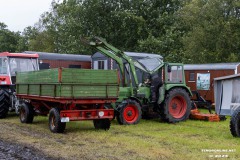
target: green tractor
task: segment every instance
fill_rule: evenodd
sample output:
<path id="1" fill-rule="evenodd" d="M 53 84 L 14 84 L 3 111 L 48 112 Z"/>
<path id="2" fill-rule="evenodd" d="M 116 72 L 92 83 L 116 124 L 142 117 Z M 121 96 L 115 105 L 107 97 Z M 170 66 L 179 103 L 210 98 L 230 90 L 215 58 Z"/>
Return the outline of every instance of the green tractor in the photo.
<path id="1" fill-rule="evenodd" d="M 146 117 L 153 111 L 157 113 L 161 116 L 161 119 L 167 122 L 172 123 L 183 121 L 189 118 L 191 107 L 190 95 L 192 96 L 190 89 L 186 86 L 183 64 L 179 63 L 166 63 L 161 59 L 156 57 L 152 58 L 147 57 L 142 59 L 134 60 L 123 52 L 108 43 L 104 39 L 97 37 L 90 39 L 82 39 L 82 42 L 95 48 L 104 55 L 116 61 L 120 80 L 119 96 L 117 102 L 112 105 L 115 110 L 115 114 L 119 124 L 137 124 L 142 117 Z"/>

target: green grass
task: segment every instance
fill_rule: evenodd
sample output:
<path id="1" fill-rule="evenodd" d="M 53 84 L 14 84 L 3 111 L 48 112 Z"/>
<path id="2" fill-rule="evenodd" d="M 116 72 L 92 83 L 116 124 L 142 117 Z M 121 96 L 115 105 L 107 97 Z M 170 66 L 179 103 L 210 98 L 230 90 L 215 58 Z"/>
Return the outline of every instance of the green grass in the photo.
<path id="1" fill-rule="evenodd" d="M 153 120 L 141 120 L 138 125 L 124 126 L 120 125 L 114 120 L 109 131 L 95 130 L 91 121 L 73 122 L 68 123 L 64 134 L 54 134 L 50 132 L 47 125 L 48 121 L 47 117 L 43 117 L 39 116 L 34 118 L 34 123 L 29 125 L 20 123 L 18 117 L 12 116 L 5 119 L 0 119 L 0 125 L 1 131 L 0 138 L 7 140 L 13 140 L 17 143 L 31 146 L 43 151 L 45 153 L 54 157 L 62 157 L 68 159 L 78 159 L 80 158 L 89 159 L 168 159 L 178 160 L 185 159 L 215 159 L 210 156 L 227 156 L 231 159 L 240 159 L 240 139 L 232 137 L 229 130 L 229 116 L 226 121 L 216 122 L 210 122 L 191 120 L 175 124 L 170 124 L 161 122 L 157 119 Z M 229 150 L 234 152 L 225 152 L 224 150 Z M 222 150 L 221 152 L 214 152 L 217 150 Z M 212 150 L 211 152 L 206 150 L 208 149 Z"/>

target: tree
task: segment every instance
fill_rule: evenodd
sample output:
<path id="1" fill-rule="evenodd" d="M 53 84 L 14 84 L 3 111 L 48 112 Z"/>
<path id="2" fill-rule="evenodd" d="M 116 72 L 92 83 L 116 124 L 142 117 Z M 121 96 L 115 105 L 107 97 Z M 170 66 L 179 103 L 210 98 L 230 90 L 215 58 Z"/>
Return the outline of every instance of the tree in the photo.
<path id="1" fill-rule="evenodd" d="M 9 52 L 15 52 L 17 49 L 18 41 L 19 35 L 20 37 L 19 33 L 12 32 L 7 29 L 7 25 L 4 25 L 6 24 L 0 22 L 0 52 L 8 51 Z"/>
<path id="2" fill-rule="evenodd" d="M 126 9 L 122 9 L 123 5 L 121 1 L 90 0 L 83 1 L 73 0 L 69 0 L 59 4 L 53 3 L 52 11 L 44 16 L 42 20 L 43 28 L 44 28 L 53 35 L 55 44 L 57 44 L 57 52 L 72 53 L 92 53 L 82 45 L 80 41 L 80 37 L 89 36 L 97 36 L 104 37 L 114 45 L 121 49 L 130 50 L 135 50 L 138 39 L 143 35 L 142 32 L 144 28 L 145 23 L 142 17 L 137 16 L 130 11 L 126 11 Z"/>
<path id="3" fill-rule="evenodd" d="M 182 40 L 183 46 L 184 58 L 184 62 L 189 63 L 201 63 L 224 62 L 228 62 L 239 61 L 240 39 L 240 20 L 239 22 L 240 14 L 239 15 L 240 7 L 240 3 L 236 0 L 191 0 L 183 7 L 179 14 L 182 19 L 182 23 L 187 29 L 188 27 L 188 32 L 184 35 Z"/>
<path id="4" fill-rule="evenodd" d="M 52 2 L 52 8 L 50 12 L 47 12 L 42 15 L 37 25 L 31 28 L 31 36 L 26 39 L 22 39 L 21 44 L 25 41 L 29 49 L 41 51 L 63 53 L 90 54 L 95 52 L 81 44 L 81 37 L 90 36 L 99 36 L 104 38 L 119 49 L 126 51 L 147 52 L 160 54 L 164 57 L 165 61 L 191 63 L 201 63 L 224 62 L 239 61 L 240 39 L 240 16 L 240 2 L 236 0 L 150 0 L 65 0 L 61 3 Z"/>

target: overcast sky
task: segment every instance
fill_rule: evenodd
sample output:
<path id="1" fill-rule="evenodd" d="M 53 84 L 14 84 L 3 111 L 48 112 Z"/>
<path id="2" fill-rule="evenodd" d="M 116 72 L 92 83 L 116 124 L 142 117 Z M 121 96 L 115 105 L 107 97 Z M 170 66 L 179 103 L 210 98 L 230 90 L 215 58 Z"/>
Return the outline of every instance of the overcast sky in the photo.
<path id="1" fill-rule="evenodd" d="M 18 31 L 22 32 L 26 26 L 33 26 L 39 19 L 41 14 L 45 12 L 50 10 L 52 0 L 0 0 L 0 22 L 2 22 L 7 25 L 9 30 L 17 32 Z"/>

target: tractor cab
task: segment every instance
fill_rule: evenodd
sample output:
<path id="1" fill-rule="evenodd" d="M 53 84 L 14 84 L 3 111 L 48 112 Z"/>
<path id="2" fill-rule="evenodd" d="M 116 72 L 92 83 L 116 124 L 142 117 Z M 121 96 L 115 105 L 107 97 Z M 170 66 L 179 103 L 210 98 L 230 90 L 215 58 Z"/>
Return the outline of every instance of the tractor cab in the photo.
<path id="1" fill-rule="evenodd" d="M 136 67 L 142 70 L 151 74 L 152 73 L 156 71 L 164 65 L 164 64 L 161 58 L 157 58 L 155 57 L 151 58 L 147 57 L 148 58 L 142 58 L 135 61 L 134 64 Z"/>
<path id="2" fill-rule="evenodd" d="M 164 64 L 162 60 L 162 59 L 154 57 L 155 58 L 150 58 L 149 57 L 140 59 L 134 61 L 134 65 L 136 69 L 136 72 L 139 84 L 139 87 L 149 84 L 152 80 L 153 76 L 159 75 L 161 77 L 162 73 L 161 73 L 160 69 Z"/>
<path id="3" fill-rule="evenodd" d="M 23 72 L 39 70 L 38 63 L 38 54 L 34 54 L 16 53 L 3 52 L 1 53 L 0 54 L 0 85 L 12 85 L 16 83 L 16 73 L 19 72 Z"/>
<path id="4" fill-rule="evenodd" d="M 146 79 L 149 79 L 149 81 L 152 81 L 154 77 L 158 76 L 161 77 L 162 81 L 163 83 L 164 81 L 166 85 L 169 84 L 174 84 L 178 83 L 179 84 L 183 84 L 185 83 L 185 79 L 184 74 L 183 64 L 179 63 L 164 63 L 161 58 L 155 58 L 157 57 L 149 58 L 148 57 L 146 58 L 139 59 L 134 61 L 134 66 L 135 64 L 138 79 L 139 85 L 140 86 L 145 82 L 146 84 Z"/>
<path id="5" fill-rule="evenodd" d="M 148 102 L 156 102 L 160 104 L 164 101 L 165 95 L 165 90 L 169 90 L 177 86 L 180 87 L 180 86 L 184 87 L 185 85 L 185 79 L 183 67 L 183 64 L 179 63 L 164 63 L 161 58 L 154 57 L 152 58 L 146 57 L 148 58 L 144 58 L 140 59 L 134 61 L 134 65 L 136 69 L 136 72 L 139 84 L 138 86 L 137 97 L 139 99 L 146 99 L 143 101 Z"/>

